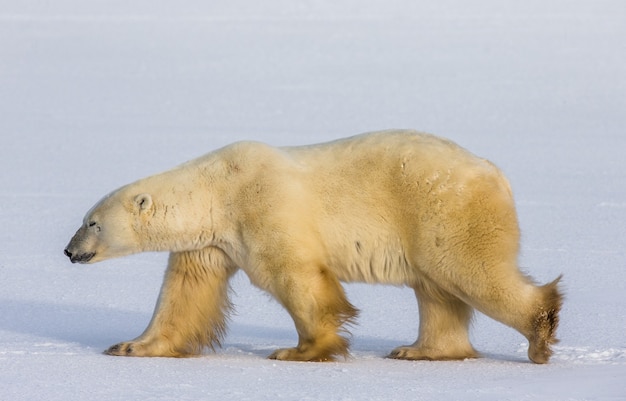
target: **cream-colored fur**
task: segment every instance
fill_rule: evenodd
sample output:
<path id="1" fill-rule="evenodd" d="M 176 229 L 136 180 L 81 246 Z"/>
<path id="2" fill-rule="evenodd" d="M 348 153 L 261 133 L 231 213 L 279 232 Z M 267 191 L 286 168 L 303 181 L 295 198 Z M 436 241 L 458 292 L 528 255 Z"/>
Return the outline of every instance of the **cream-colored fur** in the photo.
<path id="1" fill-rule="evenodd" d="M 300 338 L 297 347 L 278 350 L 269 357 L 284 360 L 324 361 L 347 355 L 349 342 L 342 334 L 345 324 L 354 321 L 358 312 L 347 300 L 339 281 L 412 286 L 418 299 L 420 316 L 419 337 L 413 345 L 396 348 L 389 356 L 401 359 L 460 359 L 478 356 L 468 340 L 468 329 L 474 308 L 519 331 L 529 340 L 529 358 L 535 362 L 546 363 L 551 354 L 561 301 L 556 281 L 541 288 L 517 269 L 519 231 L 511 190 L 503 174 L 493 165 L 446 140 L 408 130 L 371 133 L 324 144 L 300 147 L 276 148 L 253 142 L 238 142 L 174 169 L 130 184 L 108 195 L 91 210 L 65 251 L 73 262 L 89 263 L 143 251 L 168 251 L 172 253 L 152 322 L 139 338 L 107 349 L 110 355 L 151 356 L 183 356 L 200 352 L 203 347 L 220 343 L 229 309 L 228 279 L 240 267 L 255 285 L 272 294 L 290 313 Z"/>

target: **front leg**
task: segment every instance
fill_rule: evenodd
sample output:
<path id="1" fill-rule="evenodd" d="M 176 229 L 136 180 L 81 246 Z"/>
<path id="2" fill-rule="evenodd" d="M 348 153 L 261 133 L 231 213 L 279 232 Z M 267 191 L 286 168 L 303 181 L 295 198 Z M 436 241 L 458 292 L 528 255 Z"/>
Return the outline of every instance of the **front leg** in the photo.
<path id="1" fill-rule="evenodd" d="M 288 268 L 282 269 L 275 281 L 272 289 L 273 294 L 287 310 L 293 319 L 298 333 L 299 339 L 297 347 L 277 350 L 268 357 L 271 359 L 297 361 L 334 361 L 336 356 L 348 356 L 349 340 L 339 334 L 346 331 L 343 325 L 353 323 L 358 313 L 357 309 L 352 306 L 346 298 L 344 291 L 336 276 L 325 267 L 314 264 L 299 266 L 292 270 Z"/>
<path id="2" fill-rule="evenodd" d="M 225 333 L 227 316 L 231 306 L 228 296 L 229 287 L 228 280 L 237 269 L 228 256 L 218 248 L 210 247 L 197 251 L 171 253 L 160 294 L 151 322 L 142 335 L 131 341 L 111 346 L 104 354 L 120 356 L 139 356 L 182 357 L 200 353 L 204 347 L 213 347 L 218 344 Z"/>

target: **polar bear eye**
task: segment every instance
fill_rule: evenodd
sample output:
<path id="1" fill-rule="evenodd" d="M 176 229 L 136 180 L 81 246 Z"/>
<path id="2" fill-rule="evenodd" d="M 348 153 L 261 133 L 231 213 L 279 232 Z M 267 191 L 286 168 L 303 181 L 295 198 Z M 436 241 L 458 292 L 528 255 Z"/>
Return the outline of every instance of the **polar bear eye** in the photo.
<path id="1" fill-rule="evenodd" d="M 101 227 L 99 225 L 98 226 L 96 222 L 93 221 L 88 223 L 88 227 L 93 228 L 91 227 L 95 227 L 96 231 L 99 232 L 101 231 Z"/>

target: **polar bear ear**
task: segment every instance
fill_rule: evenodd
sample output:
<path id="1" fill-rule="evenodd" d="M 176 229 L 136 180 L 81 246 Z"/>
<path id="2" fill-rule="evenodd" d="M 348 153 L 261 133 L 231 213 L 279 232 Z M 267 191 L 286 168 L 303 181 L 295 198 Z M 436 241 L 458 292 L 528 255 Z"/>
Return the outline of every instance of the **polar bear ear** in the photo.
<path id="1" fill-rule="evenodd" d="M 152 198 L 150 194 L 140 194 L 135 197 L 135 204 L 138 210 L 143 213 L 147 211 L 152 207 L 153 203 Z"/>

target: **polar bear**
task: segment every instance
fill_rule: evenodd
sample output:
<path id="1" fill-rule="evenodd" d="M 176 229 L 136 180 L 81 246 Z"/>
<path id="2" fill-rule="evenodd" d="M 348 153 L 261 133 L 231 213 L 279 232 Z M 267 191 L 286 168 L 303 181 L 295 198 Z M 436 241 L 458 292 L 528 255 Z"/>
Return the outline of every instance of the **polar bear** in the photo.
<path id="1" fill-rule="evenodd" d="M 517 264 L 520 234 L 510 185 L 497 167 L 445 139 L 405 129 L 365 134 L 312 146 L 274 148 L 257 142 L 237 142 L 168 171 L 128 184 L 105 197 L 86 214 L 84 221 L 64 251 L 73 263 L 90 263 L 144 251 L 170 251 L 169 260 L 157 306 L 147 329 L 136 339 L 109 347 L 105 354 L 128 356 L 188 356 L 220 344 L 230 307 L 228 279 L 241 268 L 255 285 L 269 293 L 289 312 L 299 336 L 297 347 L 275 350 L 269 358 L 296 361 L 329 361 L 349 353 L 344 324 L 354 322 L 359 311 L 348 301 L 340 282 L 380 283 L 413 288 L 419 304 L 419 334 L 415 343 L 392 350 L 390 358 L 413 360 L 452 360 L 478 357 L 468 338 L 469 324 L 475 309 L 519 331 L 529 342 L 528 357 L 535 363 L 547 363 L 551 355 L 562 297 L 558 287 L 559 278 L 540 287 L 520 271 Z"/>

